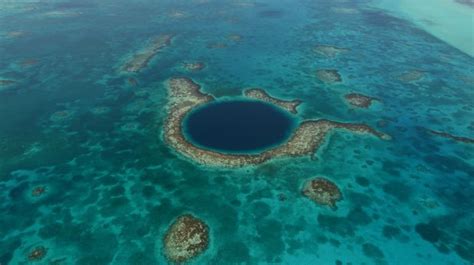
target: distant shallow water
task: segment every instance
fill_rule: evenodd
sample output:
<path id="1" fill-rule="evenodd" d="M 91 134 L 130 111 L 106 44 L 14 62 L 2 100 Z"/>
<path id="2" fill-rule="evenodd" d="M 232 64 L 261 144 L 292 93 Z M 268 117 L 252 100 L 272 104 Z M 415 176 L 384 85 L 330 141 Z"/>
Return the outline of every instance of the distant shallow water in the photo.
<path id="1" fill-rule="evenodd" d="M 474 58 L 474 5 L 469 1 L 464 1 L 467 3 L 461 3 L 461 1 L 451 0 L 418 0 L 414 1 L 408 0 L 400 0 L 396 1 L 388 0 L 374 0 L 374 5 L 389 11 L 392 14 L 409 20 L 436 37 L 446 42 L 464 52 Z"/>
<path id="2" fill-rule="evenodd" d="M 205 148 L 230 153 L 254 153 L 282 143 L 288 139 L 295 126 L 295 122 L 290 115 L 267 103 L 257 101 L 239 100 L 224 101 L 208 104 L 193 111 L 184 120 L 185 135 L 193 143 Z"/>

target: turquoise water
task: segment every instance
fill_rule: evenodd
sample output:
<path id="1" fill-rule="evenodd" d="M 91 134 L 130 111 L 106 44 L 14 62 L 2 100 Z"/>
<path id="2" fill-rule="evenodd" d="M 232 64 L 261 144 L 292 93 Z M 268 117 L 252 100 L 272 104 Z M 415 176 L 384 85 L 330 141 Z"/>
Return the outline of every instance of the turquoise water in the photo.
<path id="1" fill-rule="evenodd" d="M 15 80 L 14 84 L 0 86 L 0 264 L 167 264 L 162 249 L 165 230 L 181 214 L 192 213 L 205 221 L 210 228 L 210 247 L 189 264 L 454 264 L 472 264 L 474 260 L 473 202 L 474 186 L 474 146 L 429 134 L 425 128 L 473 138 L 474 132 L 474 59 L 407 21 L 370 6 L 368 1 L 150 1 L 101 0 L 97 1 L 0 2 L 0 79 Z M 342 132 L 333 133 L 313 158 L 307 157 L 274 160 L 258 166 L 230 169 L 198 165 L 179 155 L 163 142 L 162 134 L 167 96 L 165 81 L 173 76 L 188 76 L 201 85 L 204 91 L 220 98 L 240 97 L 246 87 L 260 87 L 278 98 L 304 100 L 297 113 L 299 119 L 323 118 L 346 122 L 363 122 L 391 135 L 391 141 Z M 314 176 L 324 176 L 338 185 L 343 195 L 336 211 L 317 205 L 300 194 L 303 183 Z M 119 73 L 120 64 L 159 34 L 175 34 L 172 43 L 154 58 L 146 69 L 136 74 Z M 380 99 L 377 105 L 368 109 L 354 109 L 344 102 L 344 95 L 353 91 Z M 316 69 L 338 69 L 344 82 L 334 84 L 321 83 L 315 76 Z M 312 51 L 316 45 L 334 45 L 348 50 L 336 56 L 325 58 Z M 28 262 L 28 253 L 37 246 L 47 247 L 47 253 L 40 262 Z M 425 77 L 416 81 L 401 81 L 398 77 L 412 70 L 422 71 Z M 201 71 L 186 72 L 181 65 L 190 61 L 204 62 L 207 66 Z M 47 190 L 40 196 L 31 196 L 35 186 L 44 186 Z M 233 34 L 241 35 L 241 39 L 229 38 Z"/>
<path id="2" fill-rule="evenodd" d="M 402 0 L 397 1 L 383 0 L 374 0 L 373 6 L 387 10 L 391 14 L 411 21 L 418 26 L 441 40 L 446 42 L 473 57 L 474 55 L 474 2 L 471 0 L 420 0 L 416 1 Z"/>

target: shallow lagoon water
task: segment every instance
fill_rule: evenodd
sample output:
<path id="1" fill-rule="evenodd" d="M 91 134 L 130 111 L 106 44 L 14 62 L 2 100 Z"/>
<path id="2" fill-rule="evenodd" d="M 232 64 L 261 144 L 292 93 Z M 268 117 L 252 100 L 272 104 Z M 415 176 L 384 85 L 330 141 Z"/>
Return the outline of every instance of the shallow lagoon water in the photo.
<path id="1" fill-rule="evenodd" d="M 374 6 L 385 9 L 392 14 L 411 21 L 434 36 L 450 44 L 473 57 L 474 55 L 474 3 L 469 0 L 461 0 L 457 1 L 447 0 L 405 1 L 407 0 L 397 1 L 378 0 L 380 1 L 374 1 Z"/>
<path id="2" fill-rule="evenodd" d="M 425 128 L 467 137 L 474 135 L 473 80 L 473 58 L 428 33 L 412 22 L 372 8 L 364 1 L 135 1 L 39 1 L 26 4 L 9 1 L 8 8 L 0 10 L 0 78 L 17 82 L 0 88 L 0 264 L 28 264 L 28 252 L 37 246 L 47 247 L 47 253 L 40 263 L 73 264 L 168 264 L 162 252 L 164 232 L 177 216 L 190 212 L 203 219 L 210 226 L 211 238 L 209 249 L 189 264 L 430 264 L 472 264 L 474 260 L 473 204 L 474 146 L 429 134 Z M 340 132 L 331 135 L 314 157 L 275 160 L 259 166 L 237 169 L 211 168 L 198 165 L 179 156 L 162 141 L 162 128 L 166 113 L 163 108 L 167 101 L 166 80 L 174 76 L 189 76 L 215 97 L 238 97 L 246 87 L 260 87 L 279 98 L 303 100 L 298 116 L 303 119 L 325 118 L 349 122 L 364 122 L 391 135 L 394 140 L 386 141 Z M 302 183 L 313 176 L 324 176 L 337 184 L 344 195 L 336 211 L 319 206 L 300 195 Z M 124 75 L 117 68 L 155 35 L 175 33 L 172 44 L 157 55 L 142 72 Z M 379 107 L 371 109 L 357 109 L 346 106 L 344 95 L 353 91 L 379 98 Z M 343 82 L 331 85 L 320 82 L 313 74 L 319 68 L 340 70 Z M 349 50 L 329 59 L 313 52 L 313 47 L 320 44 L 337 46 Z M 190 72 L 183 70 L 182 62 L 201 61 L 207 65 L 202 71 Z M 399 77 L 413 70 L 422 71 L 423 79 L 402 82 Z M 40 197 L 31 196 L 36 186 L 46 186 L 46 192 Z M 239 40 L 228 36 L 241 35 Z"/>

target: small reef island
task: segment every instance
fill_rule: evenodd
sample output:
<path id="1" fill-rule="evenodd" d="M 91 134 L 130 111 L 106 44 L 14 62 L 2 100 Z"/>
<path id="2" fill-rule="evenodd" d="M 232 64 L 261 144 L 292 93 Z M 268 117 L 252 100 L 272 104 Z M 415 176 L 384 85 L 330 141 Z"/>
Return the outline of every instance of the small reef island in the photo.
<path id="1" fill-rule="evenodd" d="M 325 205 L 330 207 L 331 209 L 336 210 L 337 208 L 336 203 L 342 199 L 342 195 L 339 189 L 336 184 L 325 178 L 321 177 L 317 177 L 309 180 L 304 184 L 304 187 L 302 191 L 303 195 L 307 197 L 311 200 L 320 205 Z"/>
<path id="2" fill-rule="evenodd" d="M 314 54 L 315 52 L 318 56 L 326 58 L 332 58 L 337 56 L 342 53 L 348 52 L 349 50 L 350 49 L 342 48 L 338 47 L 329 45 L 318 45 L 313 48 Z"/>
<path id="3" fill-rule="evenodd" d="M 342 82 L 342 78 L 338 70 L 334 69 L 318 69 L 315 74 L 318 80 L 319 80 L 324 83 L 329 84 L 338 83 Z"/>
<path id="4" fill-rule="evenodd" d="M 121 65 L 120 70 L 124 72 L 133 73 L 138 72 L 147 66 L 150 60 L 164 48 L 170 45 L 173 35 L 161 35 L 154 38 L 150 41 L 148 45 L 141 50 L 137 52 L 130 57 Z"/>
<path id="5" fill-rule="evenodd" d="M 186 214 L 177 218 L 169 228 L 164 239 L 164 249 L 166 257 L 171 261 L 177 263 L 185 262 L 197 256 L 207 249 L 209 242 L 209 231 L 208 227 L 204 222 L 190 214 Z"/>
<path id="6" fill-rule="evenodd" d="M 389 140 L 390 136 L 384 133 L 378 131 L 364 124 L 348 123 L 337 122 L 324 119 L 314 120 L 305 120 L 299 123 L 289 137 L 287 141 L 279 145 L 258 153 L 229 153 L 205 148 L 195 145 L 186 139 L 183 128 L 183 122 L 186 116 L 194 109 L 213 102 L 217 100 L 213 96 L 202 92 L 199 85 L 189 78 L 182 77 L 178 78 L 171 78 L 167 84 L 168 93 L 167 116 L 164 127 L 164 139 L 166 143 L 180 154 L 200 164 L 210 166 L 237 167 L 260 164 L 274 158 L 289 157 L 296 157 L 314 154 L 330 132 L 337 129 L 342 129 L 355 133 L 372 135 L 382 139 Z M 250 99 L 263 101 L 269 103 L 290 113 L 295 114 L 297 106 L 302 102 L 298 100 L 286 101 L 272 97 L 262 89 L 249 89 L 244 92 L 244 96 Z"/>
<path id="7" fill-rule="evenodd" d="M 360 108 L 369 108 L 372 104 L 372 102 L 377 100 L 376 98 L 365 95 L 358 93 L 349 93 L 344 96 L 345 100 L 351 105 Z"/>

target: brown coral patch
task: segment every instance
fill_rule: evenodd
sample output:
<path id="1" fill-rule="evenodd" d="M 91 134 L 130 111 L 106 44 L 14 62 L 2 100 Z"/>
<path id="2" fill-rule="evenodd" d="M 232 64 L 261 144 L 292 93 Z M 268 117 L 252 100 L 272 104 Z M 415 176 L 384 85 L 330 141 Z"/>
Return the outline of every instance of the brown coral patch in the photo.
<path id="1" fill-rule="evenodd" d="M 187 214 L 179 217 L 169 228 L 164 239 L 164 248 L 166 257 L 173 262 L 178 262 L 178 263 L 187 261 L 199 255 L 207 249 L 209 242 L 209 230 L 207 225 L 199 219 L 189 214 Z"/>
<path id="2" fill-rule="evenodd" d="M 201 70 L 205 68 L 205 64 L 202 62 L 185 62 L 187 63 L 183 63 L 183 68 L 187 70 L 188 71 L 192 72 L 196 72 Z"/>
<path id="3" fill-rule="evenodd" d="M 412 71 L 408 71 L 398 76 L 398 79 L 403 82 L 414 82 L 419 81 L 424 78 L 426 74 L 422 71 L 418 70 L 410 70 Z"/>
<path id="4" fill-rule="evenodd" d="M 328 206 L 332 209 L 336 210 L 336 203 L 342 199 L 342 195 L 339 189 L 336 184 L 322 177 L 318 177 L 313 179 L 309 180 L 305 183 L 302 191 L 304 195 L 313 201 L 320 205 L 324 205 Z"/>
<path id="5" fill-rule="evenodd" d="M 0 86 L 6 86 L 11 85 L 17 82 L 13 80 L 4 79 L 0 79 Z"/>
<path id="6" fill-rule="evenodd" d="M 28 260 L 31 261 L 39 261 L 43 259 L 46 255 L 47 253 L 47 249 L 43 246 L 39 246 L 34 248 L 28 253 Z"/>
<path id="7" fill-rule="evenodd" d="M 428 129 L 424 128 L 426 131 L 434 135 L 453 140 L 457 142 L 460 142 L 468 144 L 474 144 L 474 139 L 472 138 L 457 136 L 444 132 Z"/>
<path id="8" fill-rule="evenodd" d="M 333 83 L 337 83 L 342 82 L 342 78 L 338 71 L 339 70 L 331 69 L 320 69 L 316 71 L 316 77 L 321 81 L 325 83 L 329 83 L 329 84 Z"/>
<path id="9" fill-rule="evenodd" d="M 144 68 L 148 66 L 149 61 L 159 52 L 166 47 L 170 45 L 173 35 L 162 35 L 155 38 L 142 50 L 136 53 L 120 67 L 121 70 L 127 72 L 138 72 Z"/>
<path id="10" fill-rule="evenodd" d="M 378 100 L 377 99 L 372 97 L 357 93 L 349 93 L 351 94 L 346 94 L 344 97 L 348 103 L 354 106 L 361 108 L 369 108 L 374 100 Z"/>
<path id="11" fill-rule="evenodd" d="M 281 108 L 286 110 L 291 113 L 296 114 L 297 112 L 297 107 L 303 102 L 300 100 L 290 100 L 292 101 L 283 100 L 270 96 L 265 90 L 256 88 L 252 88 L 254 89 L 248 89 L 244 91 L 244 95 L 249 98 L 252 98 L 260 100 L 280 107 Z"/>
<path id="12" fill-rule="evenodd" d="M 337 46 L 325 45 L 318 45 L 314 47 L 313 50 L 318 56 L 329 58 L 335 57 L 340 54 L 345 52 L 349 51 L 349 49 L 336 47 Z"/>
<path id="13" fill-rule="evenodd" d="M 42 195 L 46 192 L 46 187 L 44 186 L 38 186 L 34 187 L 31 193 L 32 196 L 34 197 L 38 197 Z"/>
<path id="14" fill-rule="evenodd" d="M 344 123 L 322 119 L 318 120 L 307 120 L 300 123 L 287 142 L 281 145 L 257 154 L 229 154 L 200 148 L 187 141 L 183 135 L 182 124 L 184 118 L 190 111 L 196 107 L 210 102 L 214 100 L 212 96 L 202 93 L 198 84 L 187 78 L 171 78 L 168 83 L 169 102 L 167 107 L 168 115 L 165 121 L 164 130 L 164 139 L 167 144 L 182 155 L 200 164 L 215 166 L 238 167 L 260 164 L 273 158 L 282 157 L 294 157 L 308 155 L 312 155 L 320 146 L 331 131 L 341 129 L 356 133 L 373 135 L 382 139 L 389 139 L 391 137 L 364 124 Z"/>

